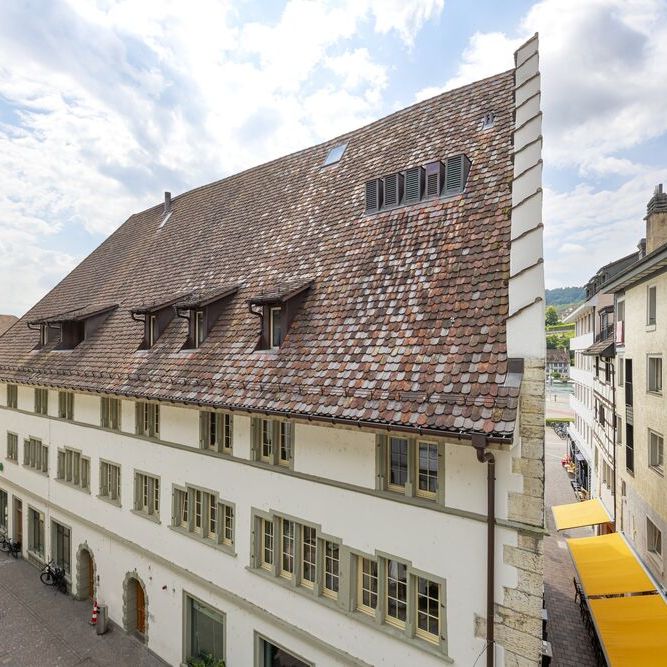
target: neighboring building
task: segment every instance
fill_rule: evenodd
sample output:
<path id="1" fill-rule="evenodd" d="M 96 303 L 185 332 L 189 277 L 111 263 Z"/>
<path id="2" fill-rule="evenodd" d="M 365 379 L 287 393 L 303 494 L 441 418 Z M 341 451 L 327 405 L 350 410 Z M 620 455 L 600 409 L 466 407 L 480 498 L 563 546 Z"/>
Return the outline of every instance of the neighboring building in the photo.
<path id="1" fill-rule="evenodd" d="M 570 398 L 570 404 L 575 414 L 574 421 L 568 428 L 568 439 L 570 455 L 575 465 L 574 487 L 581 498 L 600 497 L 613 516 L 609 466 L 613 466 L 613 449 L 608 438 L 613 438 L 614 408 L 610 382 L 613 377 L 613 297 L 600 291 L 602 285 L 637 260 L 638 254 L 634 253 L 601 267 L 586 285 L 586 301 L 564 320 L 575 323 L 575 335 L 570 341 L 570 347 L 574 354 L 574 363 L 570 370 L 570 376 L 573 382 L 573 393 Z"/>
<path id="2" fill-rule="evenodd" d="M 175 666 L 204 649 L 234 665 L 472 665 L 493 662 L 497 665 L 538 665 L 542 648 L 542 539 L 544 528 L 544 372 L 540 77 L 536 36 L 517 51 L 515 69 L 414 105 L 344 136 L 180 195 L 130 218 L 13 327 L 12 339 L 0 338 L 0 428 L 8 446 L 0 483 L 0 523 L 23 544 L 23 555 L 38 566 L 52 557 L 65 567 L 75 596 L 102 600 L 114 622 L 143 638 L 150 649 Z"/>
<path id="3" fill-rule="evenodd" d="M 4 315 L 0 314 L 0 336 L 11 327 L 14 323 L 18 321 L 17 317 L 13 315 Z"/>
<path id="4" fill-rule="evenodd" d="M 547 349 L 546 354 L 546 371 L 547 377 L 552 377 L 554 373 L 558 373 L 561 377 L 568 378 L 569 376 L 570 362 L 568 350 L 563 349 Z"/>
<path id="5" fill-rule="evenodd" d="M 667 198 L 660 184 L 648 204 L 646 220 L 646 238 L 640 245 L 640 259 L 609 282 L 605 290 L 614 295 L 617 321 L 615 340 L 617 369 L 616 408 L 618 421 L 617 436 L 617 527 L 630 541 L 663 588 L 667 586 L 664 540 L 667 535 L 667 486 L 664 462 L 664 440 L 667 435 L 667 405 L 665 401 L 663 363 L 667 355 Z"/>

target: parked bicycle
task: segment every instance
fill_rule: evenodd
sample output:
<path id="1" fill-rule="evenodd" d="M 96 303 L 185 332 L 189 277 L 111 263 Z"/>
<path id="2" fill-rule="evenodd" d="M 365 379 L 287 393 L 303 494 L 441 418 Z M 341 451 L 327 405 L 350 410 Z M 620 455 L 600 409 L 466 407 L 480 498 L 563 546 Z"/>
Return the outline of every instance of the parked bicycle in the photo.
<path id="1" fill-rule="evenodd" d="M 65 570 L 57 566 L 57 565 L 52 559 L 43 569 L 40 575 L 40 580 L 46 585 L 51 586 L 55 586 L 60 592 L 67 593 L 67 583 Z"/>
<path id="2" fill-rule="evenodd" d="M 3 534 L 0 538 L 0 549 L 1 551 L 10 553 L 14 558 L 18 558 L 21 552 L 21 543 L 10 538 Z"/>

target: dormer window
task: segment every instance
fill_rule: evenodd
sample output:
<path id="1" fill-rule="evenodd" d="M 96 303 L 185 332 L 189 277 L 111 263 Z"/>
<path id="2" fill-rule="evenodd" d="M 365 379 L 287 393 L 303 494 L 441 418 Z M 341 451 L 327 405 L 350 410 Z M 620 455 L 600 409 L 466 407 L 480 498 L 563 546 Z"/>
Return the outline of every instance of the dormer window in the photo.
<path id="1" fill-rule="evenodd" d="M 149 349 L 153 347 L 164 332 L 175 315 L 174 305 L 186 295 L 180 294 L 163 301 L 156 302 L 137 307 L 130 311 L 133 319 L 144 324 L 144 335 L 139 349 Z"/>
<path id="2" fill-rule="evenodd" d="M 75 349 L 82 341 L 87 340 L 117 307 L 117 304 L 101 305 L 94 304 L 72 310 L 28 323 L 29 328 L 39 328 L 39 341 L 36 349 L 40 349 L 58 340 L 53 349 L 62 350 Z"/>
<path id="3" fill-rule="evenodd" d="M 251 313 L 260 318 L 260 333 L 257 350 L 279 349 L 287 336 L 291 323 L 300 308 L 313 281 L 309 279 L 291 281 L 248 300 Z"/>
<path id="4" fill-rule="evenodd" d="M 197 349 L 204 343 L 213 327 L 228 305 L 231 298 L 238 290 L 238 285 L 228 285 L 220 287 L 194 291 L 175 304 L 176 313 L 180 317 L 188 321 L 188 335 L 183 349 Z"/>

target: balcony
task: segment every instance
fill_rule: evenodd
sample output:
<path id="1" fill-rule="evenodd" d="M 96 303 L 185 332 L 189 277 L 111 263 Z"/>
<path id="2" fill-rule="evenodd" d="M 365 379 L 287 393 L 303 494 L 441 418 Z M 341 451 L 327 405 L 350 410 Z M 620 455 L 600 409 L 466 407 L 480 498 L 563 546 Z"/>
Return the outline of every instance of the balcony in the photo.
<path id="1" fill-rule="evenodd" d="M 594 340 L 593 332 L 590 332 L 574 337 L 570 340 L 570 349 L 577 351 L 585 350 L 593 344 Z"/>

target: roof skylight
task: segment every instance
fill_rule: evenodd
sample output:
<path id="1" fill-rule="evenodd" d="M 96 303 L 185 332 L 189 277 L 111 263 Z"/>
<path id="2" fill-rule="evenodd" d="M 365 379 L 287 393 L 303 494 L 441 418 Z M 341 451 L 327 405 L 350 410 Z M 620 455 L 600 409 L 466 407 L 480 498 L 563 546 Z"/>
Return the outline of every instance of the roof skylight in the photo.
<path id="1" fill-rule="evenodd" d="M 338 145 L 334 147 L 329 151 L 323 164 L 323 166 L 327 166 L 335 163 L 339 161 L 342 157 L 347 147 L 347 143 L 343 143 Z"/>

